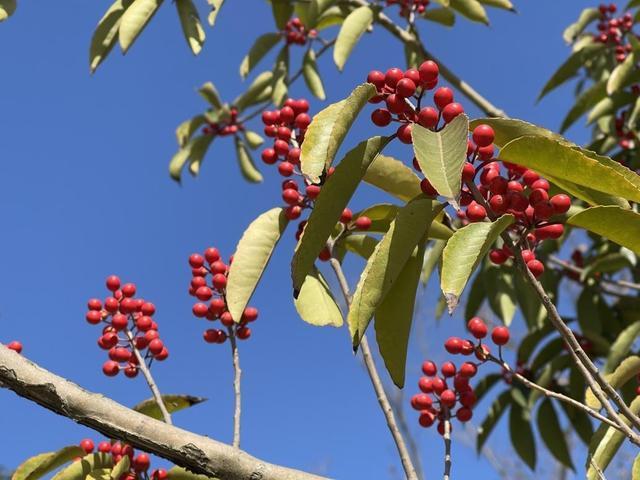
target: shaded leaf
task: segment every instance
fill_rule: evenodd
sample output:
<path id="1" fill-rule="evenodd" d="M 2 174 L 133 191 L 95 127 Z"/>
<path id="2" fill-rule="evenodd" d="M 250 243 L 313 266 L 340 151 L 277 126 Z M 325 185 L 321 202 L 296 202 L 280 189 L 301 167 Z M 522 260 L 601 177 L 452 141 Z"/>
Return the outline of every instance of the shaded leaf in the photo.
<path id="1" fill-rule="evenodd" d="M 269 71 L 266 71 L 257 76 L 246 91 L 235 99 L 234 98 L 233 105 L 236 106 L 240 112 L 248 107 L 270 99 L 272 94 L 273 72 Z"/>
<path id="2" fill-rule="evenodd" d="M 479 118 L 470 122 L 469 129 L 473 131 L 478 125 L 485 124 L 491 126 L 495 133 L 494 144 L 501 148 L 511 141 L 524 136 L 537 136 L 546 137 L 562 141 L 566 141 L 563 137 L 543 127 L 538 126 L 522 120 L 508 118 Z"/>
<path id="3" fill-rule="evenodd" d="M 237 135 L 235 138 L 235 143 L 237 159 L 243 176 L 247 181 L 254 183 L 262 182 L 263 178 L 261 174 L 256 167 L 245 143 Z"/>
<path id="4" fill-rule="evenodd" d="M 420 279 L 424 286 L 426 286 L 432 274 L 442 257 L 442 253 L 446 244 L 445 240 L 435 240 L 426 248 L 424 258 Z M 435 222 L 431 224 L 433 226 Z"/>
<path id="5" fill-rule="evenodd" d="M 195 162 L 199 165 L 201 162 L 206 152 L 214 137 L 211 135 L 200 135 L 189 140 L 174 156 L 170 162 L 169 167 L 169 172 L 172 178 L 177 181 L 180 181 L 181 177 L 181 173 L 184 166 L 188 161 Z"/>
<path id="6" fill-rule="evenodd" d="M 469 319 L 476 315 L 478 311 L 482 306 L 487 296 L 485 285 L 483 272 L 479 271 L 474 278 L 471 284 L 466 301 L 464 318 Z"/>
<path id="7" fill-rule="evenodd" d="M 453 26 L 455 23 L 455 15 L 450 8 L 438 7 L 440 8 L 429 8 L 421 15 L 424 19 L 428 20 L 447 26 Z"/>
<path id="8" fill-rule="evenodd" d="M 640 321 L 637 321 L 628 326 L 622 332 L 621 331 L 612 345 L 605 364 L 604 369 L 605 374 L 613 372 L 627 355 L 635 341 L 640 335 Z"/>
<path id="9" fill-rule="evenodd" d="M 484 286 L 484 290 L 490 305 L 493 311 L 502 321 L 505 325 L 510 326 L 516 311 L 516 295 L 513 283 L 513 275 L 508 273 L 502 268 L 490 266 L 483 272 Z"/>
<path id="10" fill-rule="evenodd" d="M 574 226 L 585 229 L 602 236 L 631 250 L 637 254 L 640 254 L 640 214 L 615 206 L 600 206 L 588 208 L 568 219 L 567 223 Z"/>
<path id="11" fill-rule="evenodd" d="M 166 395 L 161 395 L 166 408 L 169 413 L 173 413 L 193 406 L 201 403 L 207 400 L 206 398 L 187 395 L 175 395 L 170 394 Z M 163 418 L 162 414 L 154 398 L 150 398 L 132 407 L 133 410 L 153 418 L 160 420 Z"/>
<path id="12" fill-rule="evenodd" d="M 181 467 L 177 466 L 174 466 L 167 471 L 167 480 L 216 480 L 212 477 L 210 477 L 200 474 L 196 474 L 189 471 Z"/>
<path id="13" fill-rule="evenodd" d="M 478 0 L 450 0 L 449 3 L 451 7 L 470 20 L 488 25 L 489 21 L 486 11 L 482 5 Z"/>
<path id="14" fill-rule="evenodd" d="M 100 453 L 95 453 L 84 456 L 79 460 L 74 462 L 70 465 L 53 476 L 51 480 L 83 480 L 94 471 L 112 467 L 113 463 L 113 459 L 110 454 Z M 108 474 L 106 478 L 109 478 Z"/>
<path id="15" fill-rule="evenodd" d="M 289 48 L 285 45 L 280 51 L 276 60 L 276 63 L 273 74 L 273 79 L 272 94 L 271 98 L 274 105 L 279 106 L 283 104 L 288 94 L 289 59 Z"/>
<path id="16" fill-rule="evenodd" d="M 497 397 L 491 405 L 487 414 L 487 415 L 478 428 L 478 433 L 476 439 L 476 451 L 479 453 L 493 430 L 506 410 L 508 406 L 512 404 L 513 400 L 510 390 L 505 390 Z"/>
<path id="17" fill-rule="evenodd" d="M 372 255 L 375 248 L 379 241 L 367 235 L 352 235 L 354 234 L 347 236 L 344 242 L 346 249 L 360 256 L 366 260 Z"/>
<path id="18" fill-rule="evenodd" d="M 579 34 L 583 32 L 586 27 L 594 21 L 599 19 L 601 15 L 597 8 L 586 8 L 581 13 L 577 21 L 566 28 L 563 34 L 563 38 L 567 43 L 571 43 L 575 41 Z"/>
<path id="19" fill-rule="evenodd" d="M 602 117 L 612 115 L 619 109 L 636 101 L 636 96 L 630 92 L 624 91 L 617 91 L 602 99 L 592 108 L 587 117 L 587 123 L 591 124 L 602 118 L 608 122 L 608 119 Z"/>
<path id="20" fill-rule="evenodd" d="M 535 470 L 536 460 L 536 449 L 535 442 L 528 415 L 524 409 L 516 403 L 513 403 L 510 411 L 509 420 L 509 428 L 511 441 L 516 452 L 524 462 L 528 465 L 531 470 Z"/>
<path id="21" fill-rule="evenodd" d="M 185 38 L 194 55 L 198 55 L 200 52 L 205 41 L 206 36 L 197 10 L 192 0 L 175 0 L 177 10 Z"/>
<path id="22" fill-rule="evenodd" d="M 589 88 L 584 91 L 577 97 L 574 105 L 564 119 L 560 128 L 560 132 L 562 133 L 568 129 L 573 123 L 606 96 L 607 83 L 605 79 L 594 84 Z"/>
<path id="23" fill-rule="evenodd" d="M 280 33 L 267 33 L 258 37 L 250 49 L 249 53 L 244 58 L 240 66 L 240 74 L 242 78 L 245 78 L 262 59 L 275 45 L 279 43 L 282 37 Z"/>
<path id="24" fill-rule="evenodd" d="M 477 399 L 476 404 L 480 402 L 491 389 L 495 385 L 503 380 L 503 376 L 498 373 L 492 373 L 484 377 L 478 382 L 474 386 L 474 393 Z"/>
<path id="25" fill-rule="evenodd" d="M 564 83 L 576 75 L 586 62 L 605 49 L 605 45 L 600 43 L 592 43 L 572 53 L 568 59 L 560 66 L 543 88 L 538 98 L 538 101 L 548 93 Z"/>
<path id="26" fill-rule="evenodd" d="M 309 49 L 305 55 L 303 62 L 303 66 L 302 71 L 305 82 L 311 93 L 317 98 L 324 101 L 326 97 L 321 77 L 320 77 L 316 61 L 316 55 L 314 49 Z"/>
<path id="27" fill-rule="evenodd" d="M 331 326 L 340 327 L 343 323 L 343 318 L 340 309 L 337 304 L 325 279 L 315 266 L 314 266 L 305 279 L 298 296 L 294 301 L 297 312 L 304 321 L 312 325 L 319 326 Z"/>
<path id="28" fill-rule="evenodd" d="M 132 4 L 127 8 L 122 16 L 120 26 L 118 31 L 119 43 L 125 54 L 149 22 L 163 2 L 163 0 L 134 0 Z"/>
<path id="29" fill-rule="evenodd" d="M 561 427 L 555 410 L 550 399 L 545 399 L 542 403 L 538 410 L 537 419 L 537 423 L 540 435 L 550 453 L 563 465 L 572 470 L 575 470 L 564 433 Z"/>
<path id="30" fill-rule="evenodd" d="M 364 177 L 364 181 L 383 190 L 395 197 L 406 202 L 410 200 L 421 193 L 420 180 L 413 170 L 397 159 L 383 155 L 378 155 L 375 160 L 369 167 Z"/>
<path id="31" fill-rule="evenodd" d="M 339 70 L 343 69 L 345 64 L 353 49 L 364 33 L 373 23 L 374 13 L 370 6 L 362 6 L 354 10 L 347 16 L 343 22 L 335 43 L 333 54 L 334 61 Z"/>
<path id="32" fill-rule="evenodd" d="M 616 66 L 611 73 L 608 80 L 606 89 L 608 94 L 611 95 L 621 89 L 623 84 L 629 79 L 635 68 L 635 54 L 632 52 L 627 55 L 624 61 Z"/>
<path id="33" fill-rule="evenodd" d="M 288 0 L 271 0 L 272 9 L 273 15 L 276 25 L 279 30 L 284 30 L 288 21 L 293 13 L 294 9 L 292 3 Z"/>

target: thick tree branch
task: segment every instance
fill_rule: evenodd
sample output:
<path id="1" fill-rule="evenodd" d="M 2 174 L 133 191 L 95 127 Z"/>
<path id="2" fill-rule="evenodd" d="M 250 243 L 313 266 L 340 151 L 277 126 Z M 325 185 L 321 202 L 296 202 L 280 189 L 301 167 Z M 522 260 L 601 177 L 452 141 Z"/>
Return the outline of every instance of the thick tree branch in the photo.
<path id="1" fill-rule="evenodd" d="M 236 448 L 167 424 L 129 409 L 104 396 L 89 392 L 69 381 L 45 370 L 0 343 L 0 385 L 54 412 L 99 432 L 108 437 L 126 442 L 135 447 L 154 454 L 195 472 L 226 480 L 328 480 L 323 477 L 264 462 Z"/>
<path id="2" fill-rule="evenodd" d="M 418 480 L 417 474 L 403 436 L 399 428 L 392 408 L 388 399 L 374 361 L 371 352 L 366 335 L 363 335 L 360 345 L 360 350 L 369 376 L 375 391 L 377 399 L 385 417 L 387 424 L 398 451 L 400 458 L 407 480 Z M 332 257 L 330 260 L 330 264 L 334 271 L 340 285 L 343 295 L 348 306 L 351 304 L 351 297 L 348 284 L 340 263 L 338 260 Z"/>
<path id="3" fill-rule="evenodd" d="M 234 413 L 233 447 L 240 448 L 241 410 L 241 377 L 242 371 L 240 367 L 240 362 L 239 353 L 237 345 L 237 339 L 235 333 L 231 327 L 228 328 L 228 336 L 230 341 L 234 374 L 234 382 L 233 380 L 235 402 Z"/>

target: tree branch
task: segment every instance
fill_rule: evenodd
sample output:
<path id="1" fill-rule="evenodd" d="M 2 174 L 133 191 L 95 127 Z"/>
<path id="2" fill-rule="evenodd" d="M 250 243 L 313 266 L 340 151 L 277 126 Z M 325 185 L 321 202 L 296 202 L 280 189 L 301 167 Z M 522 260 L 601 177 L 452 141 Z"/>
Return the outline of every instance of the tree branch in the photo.
<path id="1" fill-rule="evenodd" d="M 582 275 L 585 270 L 571 263 L 561 259 L 551 254 L 548 258 L 549 262 L 559 266 L 566 270 L 577 274 Z M 618 280 L 602 278 L 598 280 L 602 283 L 610 285 L 616 287 L 630 289 L 640 291 L 640 284 L 635 283 L 624 280 Z"/>
<path id="2" fill-rule="evenodd" d="M 451 477 L 451 468 L 452 464 L 451 447 L 451 431 L 450 412 L 448 408 L 444 407 L 443 410 L 444 420 L 443 418 L 444 426 L 444 432 L 443 437 L 445 446 L 444 467 L 444 473 L 443 480 L 449 480 Z"/>
<path id="3" fill-rule="evenodd" d="M 233 444 L 234 448 L 240 448 L 241 407 L 241 376 L 242 372 L 240 365 L 239 352 L 237 346 L 237 341 L 235 333 L 230 326 L 228 329 L 228 335 L 230 342 L 232 355 L 232 359 L 234 371 L 234 382 L 233 380 L 235 402 L 234 415 L 234 421 Z"/>
<path id="4" fill-rule="evenodd" d="M 369 376 L 375 391 L 377 398 L 398 451 L 400 458 L 407 480 L 418 480 L 418 476 L 414 467 L 404 439 L 396 421 L 393 410 L 388 399 L 371 353 L 366 335 L 363 335 L 360 345 L 360 350 Z M 348 307 L 351 305 L 351 297 L 348 284 L 340 263 L 338 260 L 332 257 L 329 262 L 334 271 L 340 285 L 341 290 Z"/>
<path id="5" fill-rule="evenodd" d="M 203 436 L 192 433 L 136 412 L 102 395 L 89 392 L 69 381 L 45 370 L 0 343 L 0 385 L 54 412 L 99 432 L 107 437 L 126 442 L 137 448 L 147 451 L 195 472 L 227 480 L 327 480 L 327 478 L 264 462 L 238 449 Z"/>

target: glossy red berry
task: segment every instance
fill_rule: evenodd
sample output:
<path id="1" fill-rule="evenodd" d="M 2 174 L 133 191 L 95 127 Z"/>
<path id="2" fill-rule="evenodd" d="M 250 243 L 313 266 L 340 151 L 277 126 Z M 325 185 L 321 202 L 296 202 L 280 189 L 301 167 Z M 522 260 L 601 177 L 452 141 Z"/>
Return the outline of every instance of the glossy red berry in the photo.
<path id="1" fill-rule="evenodd" d="M 427 60 L 420 65 L 418 69 L 421 81 L 424 83 L 430 83 L 438 79 L 439 73 L 439 68 L 437 64 L 431 60 Z"/>
<path id="2" fill-rule="evenodd" d="M 501 265 L 507 261 L 509 257 L 505 253 L 505 252 L 500 249 L 492 249 L 489 254 L 489 258 L 491 262 L 497 265 Z"/>
<path id="3" fill-rule="evenodd" d="M 146 471 L 150 465 L 150 460 L 149 456 L 145 453 L 139 453 L 133 460 L 132 465 L 135 471 L 140 472 Z"/>
<path id="4" fill-rule="evenodd" d="M 339 221 L 344 224 L 351 222 L 353 215 L 352 211 L 348 208 L 345 208 L 341 214 Z"/>
<path id="5" fill-rule="evenodd" d="M 476 375 L 477 371 L 477 369 L 476 365 L 470 362 L 465 362 L 460 366 L 459 373 L 462 377 L 470 378 Z"/>
<path id="6" fill-rule="evenodd" d="M 356 229 L 361 230 L 367 230 L 371 227 L 372 223 L 372 219 L 367 216 L 361 216 L 356 219 L 356 220 L 354 224 Z"/>
<path id="7" fill-rule="evenodd" d="M 104 363 L 102 368 L 103 372 L 106 376 L 112 377 L 117 375 L 119 371 L 119 365 L 116 361 L 109 360 Z"/>
<path id="8" fill-rule="evenodd" d="M 467 327 L 469 331 L 475 338 L 480 339 L 485 338 L 488 332 L 488 328 L 485 322 L 479 317 L 472 317 L 467 324 Z"/>
<path id="9" fill-rule="evenodd" d="M 424 361 L 422 365 L 422 370 L 424 374 L 430 377 L 436 376 L 437 372 L 437 367 L 435 363 L 431 361 Z"/>
<path id="10" fill-rule="evenodd" d="M 403 71 L 397 68 L 390 68 L 385 74 L 385 84 L 391 88 L 395 88 L 399 81 L 403 79 L 404 75 Z"/>
<path id="11" fill-rule="evenodd" d="M 430 393 L 433 391 L 432 380 L 428 377 L 421 377 L 418 382 L 418 386 L 421 391 L 425 393 Z"/>
<path id="12" fill-rule="evenodd" d="M 495 137 L 495 133 L 492 127 L 485 124 L 481 124 L 474 128 L 472 135 L 473 140 L 475 144 L 479 147 L 486 147 L 490 145 L 494 142 Z"/>
<path id="13" fill-rule="evenodd" d="M 450 377 L 454 377 L 456 373 L 456 365 L 451 362 L 444 362 L 441 366 L 441 371 L 442 375 L 446 378 Z"/>
<path id="14" fill-rule="evenodd" d="M 94 325 L 100 323 L 102 320 L 102 315 L 100 311 L 94 310 L 89 310 L 91 311 L 87 312 L 86 317 L 87 322 Z"/>
<path id="15" fill-rule="evenodd" d="M 160 354 L 164 346 L 163 342 L 159 338 L 158 337 L 150 342 L 148 347 L 150 352 L 155 355 Z"/>
<path id="16" fill-rule="evenodd" d="M 456 402 L 456 395 L 454 391 L 448 389 L 443 391 L 440 395 L 440 397 L 441 403 L 450 408 L 454 406 Z"/>
<path id="17" fill-rule="evenodd" d="M 442 117 L 446 123 L 450 123 L 454 118 L 463 113 L 464 113 L 464 109 L 461 104 L 457 103 L 451 103 L 447 105 L 442 109 Z M 481 147 L 480 151 L 481 159 L 483 154 Z M 488 157 L 491 158 L 492 154 Z"/>
<path id="18" fill-rule="evenodd" d="M 439 114 L 437 110 L 431 107 L 423 107 L 418 113 L 418 123 L 422 126 L 429 129 L 433 129 L 438 124 Z"/>
<path id="19" fill-rule="evenodd" d="M 407 123 L 402 125 L 397 129 L 396 133 L 399 140 L 403 143 L 407 144 L 411 144 L 413 140 L 412 139 L 412 123 Z"/>
<path id="20" fill-rule="evenodd" d="M 426 394 L 422 393 L 414 395 L 411 399 L 411 406 L 416 410 L 426 410 L 431 407 L 433 403 L 431 397 Z"/>
<path id="21" fill-rule="evenodd" d="M 442 111 L 445 107 L 453 102 L 454 95 L 452 90 L 447 87 L 440 87 L 435 91 L 434 96 L 434 102 L 438 109 Z"/>
<path id="22" fill-rule="evenodd" d="M 543 263 L 538 260 L 532 260 L 526 263 L 527 267 L 533 275 L 537 278 L 541 276 L 544 272 L 544 267 Z"/>
<path id="23" fill-rule="evenodd" d="M 112 275 L 107 278 L 106 283 L 107 288 L 111 291 L 114 292 L 120 288 L 120 278 L 114 275 Z"/>
<path id="24" fill-rule="evenodd" d="M 456 412 L 456 418 L 461 422 L 468 422 L 472 417 L 472 411 L 470 408 L 462 407 Z"/>
<path id="25" fill-rule="evenodd" d="M 510 334 L 508 328 L 503 326 L 498 326 L 493 329 L 491 336 L 492 340 L 496 345 L 501 346 L 507 344 L 510 338 Z"/>
<path id="26" fill-rule="evenodd" d="M 396 85 L 396 93 L 401 96 L 406 98 L 413 96 L 416 90 L 416 85 L 411 79 L 407 78 L 401 78 Z"/>
<path id="27" fill-rule="evenodd" d="M 90 439 L 85 439 L 80 442 L 79 446 L 83 449 L 86 454 L 89 454 L 93 452 L 95 447 L 94 446 L 94 442 Z"/>
<path id="28" fill-rule="evenodd" d="M 419 419 L 419 423 L 422 427 L 427 428 L 433 425 L 433 424 L 435 420 L 435 416 L 432 412 L 428 411 L 422 411 L 420 414 Z"/>
<path id="29" fill-rule="evenodd" d="M 367 77 L 367 82 L 370 83 L 374 84 L 379 90 L 383 88 L 385 84 L 385 75 L 384 73 L 380 71 L 375 70 L 370 72 L 369 73 Z"/>
<path id="30" fill-rule="evenodd" d="M 425 195 L 429 196 L 434 197 L 438 196 L 438 193 L 428 180 L 428 179 L 425 178 L 421 180 L 420 185 L 422 191 Z"/>
<path id="31" fill-rule="evenodd" d="M 461 350 L 462 346 L 462 339 L 461 339 L 457 337 L 451 337 L 446 340 L 444 344 L 445 348 L 449 353 L 454 354 L 459 354 Z"/>
<path id="32" fill-rule="evenodd" d="M 251 322 L 255 321 L 258 317 L 258 309 L 253 307 L 246 307 L 243 312 L 242 314 L 241 321 L 244 322 Z"/>
<path id="33" fill-rule="evenodd" d="M 98 444 L 98 452 L 103 453 L 110 453 L 112 448 L 111 442 L 103 441 Z"/>
<path id="34" fill-rule="evenodd" d="M 486 209 L 481 205 L 477 204 L 476 202 L 472 202 L 467 208 L 466 213 L 467 217 L 470 221 L 475 222 L 481 221 L 485 219 L 487 215 Z"/>
<path id="35" fill-rule="evenodd" d="M 290 205 L 297 205 L 300 201 L 300 195 L 298 191 L 291 188 L 287 188 L 289 189 L 284 190 L 282 194 L 282 197 L 285 202 L 286 203 Z"/>
<path id="36" fill-rule="evenodd" d="M 272 164 L 276 163 L 278 157 L 274 149 L 272 148 L 267 148 L 262 151 L 261 158 L 265 164 Z"/>
<path id="37" fill-rule="evenodd" d="M 122 290 L 123 295 L 126 297 L 132 297 L 134 296 L 136 292 L 136 288 L 135 284 L 131 283 L 128 283 L 123 286 L 121 290 Z"/>
<path id="38" fill-rule="evenodd" d="M 555 214 L 562 214 L 567 212 L 571 206 L 571 201 L 570 197 L 564 194 L 558 194 L 551 197 L 550 202 L 553 208 Z"/>
<path id="39" fill-rule="evenodd" d="M 392 117 L 390 112 L 386 109 L 377 109 L 372 112 L 371 117 L 372 122 L 379 127 L 383 127 L 389 125 L 391 122 Z"/>

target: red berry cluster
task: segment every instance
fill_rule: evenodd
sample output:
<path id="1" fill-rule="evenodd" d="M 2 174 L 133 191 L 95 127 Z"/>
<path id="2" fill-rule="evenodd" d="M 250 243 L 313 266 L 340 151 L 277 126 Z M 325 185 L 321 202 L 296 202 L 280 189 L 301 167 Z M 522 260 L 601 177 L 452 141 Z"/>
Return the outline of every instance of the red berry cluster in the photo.
<path id="1" fill-rule="evenodd" d="M 433 97 L 436 108 L 422 105 L 423 96 L 427 91 L 435 88 L 439 78 L 439 66 L 434 62 L 429 60 L 422 63 L 418 69 L 412 68 L 405 71 L 395 67 L 388 70 L 384 73 L 376 70 L 369 72 L 366 80 L 376 87 L 378 94 L 371 99 L 369 103 L 378 103 L 385 102 L 387 108 L 378 108 L 372 112 L 371 119 L 374 124 L 380 127 L 388 126 L 392 121 L 400 124 L 396 132 L 397 137 L 404 143 L 408 144 L 412 143 L 411 131 L 413 123 L 417 123 L 426 128 L 437 131 L 441 118 L 446 123 L 450 122 L 457 116 L 464 112 L 462 105 L 454 101 L 453 91 L 447 87 L 441 87 L 436 90 Z"/>
<path id="2" fill-rule="evenodd" d="M 313 29 L 308 30 L 299 18 L 295 17 L 290 20 L 286 23 L 285 28 L 282 33 L 285 38 L 287 45 L 295 44 L 298 45 L 305 45 L 309 39 L 314 39 L 317 35 L 317 31 Z"/>
<path id="3" fill-rule="evenodd" d="M 430 0 L 386 0 L 386 6 L 398 5 L 400 8 L 400 16 L 407 17 L 412 12 L 419 14 L 424 13 L 427 7 L 430 3 Z"/>
<path id="4" fill-rule="evenodd" d="M 234 106 L 230 110 L 229 120 L 222 120 L 218 122 L 209 122 L 202 130 L 203 135 L 219 136 L 224 136 L 235 135 L 244 130 L 244 126 L 238 119 L 238 111 Z"/>
<path id="5" fill-rule="evenodd" d="M 615 129 L 615 133 L 618 139 L 618 146 L 624 150 L 630 150 L 635 148 L 636 144 L 635 140 L 636 136 L 635 132 L 627 126 L 627 119 L 630 115 L 629 109 L 625 109 L 617 113 L 614 121 Z M 636 84 L 631 86 L 632 93 L 640 97 L 640 85 Z M 621 163 L 625 164 L 625 158 L 620 158 Z"/>
<path id="6" fill-rule="evenodd" d="M 229 333 L 241 340 L 246 340 L 252 335 L 248 324 L 255 321 L 258 316 L 258 310 L 253 307 L 246 307 L 239 322 L 235 322 L 228 310 L 225 296 L 229 266 L 223 262 L 218 249 L 210 246 L 201 254 L 193 253 L 189 258 L 189 264 L 192 269 L 192 278 L 189 288 L 189 294 L 200 301 L 193 306 L 192 311 L 197 318 L 205 318 L 210 321 L 215 321 L 219 319 L 221 323 L 228 330 L 216 329 L 206 329 L 203 335 L 204 339 L 207 343 L 215 343 L 222 344 L 227 340 Z M 229 264 L 233 261 L 231 257 Z"/>
<path id="7" fill-rule="evenodd" d="M 21 342 L 17 341 L 13 341 L 6 345 L 8 349 L 12 350 L 18 353 L 21 353 L 23 348 L 23 346 Z"/>
<path id="8" fill-rule="evenodd" d="M 112 275 L 106 279 L 107 289 L 113 293 L 102 302 L 97 297 L 88 301 L 88 311 L 86 315 L 87 322 L 93 325 L 102 323 L 106 324 L 98 341 L 99 347 L 108 351 L 109 360 L 104 363 L 102 369 L 104 374 L 111 377 L 117 375 L 122 369 L 126 377 L 133 378 L 138 375 L 139 365 L 134 349 L 138 350 L 150 367 L 153 360 L 164 361 L 170 354 L 158 334 L 158 325 L 152 318 L 155 312 L 155 305 L 140 298 L 135 298 L 136 290 L 135 284 L 129 283 L 122 285 L 119 277 Z M 132 335 L 133 341 L 128 337 Z"/>
<path id="9" fill-rule="evenodd" d="M 130 458 L 131 466 L 129 470 L 121 475 L 118 480 L 166 480 L 168 477 L 166 470 L 162 469 L 155 469 L 149 474 L 147 473 L 151 464 L 151 460 L 148 454 L 142 452 L 136 453 L 134 449 L 131 445 L 115 442 L 103 441 L 99 443 L 96 450 L 94 443 L 91 439 L 83 439 L 79 445 L 87 455 L 94 453 L 94 449 L 99 453 L 107 454 L 111 454 L 114 464 L 117 464 L 123 457 L 127 456 Z"/>
<path id="10" fill-rule="evenodd" d="M 440 365 L 440 377 L 436 364 L 432 361 L 428 360 L 423 363 L 422 370 L 425 376 L 419 379 L 418 386 L 421 392 L 411 397 L 411 406 L 420 412 L 419 424 L 426 428 L 431 426 L 438 420 L 437 432 L 444 435 L 444 421 L 453 416 L 463 423 L 469 421 L 473 414 L 472 410 L 477 400 L 473 388 L 469 383 L 478 371 L 478 366 L 485 362 L 490 354 L 490 349 L 481 342 L 488 335 L 488 328 L 484 321 L 478 317 L 474 317 L 467 323 L 468 330 L 477 341 L 455 337 L 451 337 L 443 344 L 449 354 L 469 356 L 474 354 L 480 363 L 465 361 L 458 368 L 452 361 L 446 361 Z M 500 326 L 494 328 L 491 335 L 492 341 L 500 347 L 506 344 L 509 340 L 509 330 L 505 327 Z"/>
<path id="11" fill-rule="evenodd" d="M 627 12 L 623 16 L 615 17 L 614 15 L 617 11 L 617 6 L 613 3 L 608 5 L 602 4 L 599 7 L 601 17 L 597 25 L 598 33 L 593 35 L 594 41 L 612 46 L 616 61 L 620 63 L 624 61 L 633 48 L 626 38 L 627 34 L 632 34 L 632 30 L 634 25 L 634 19 L 632 14 Z"/>

